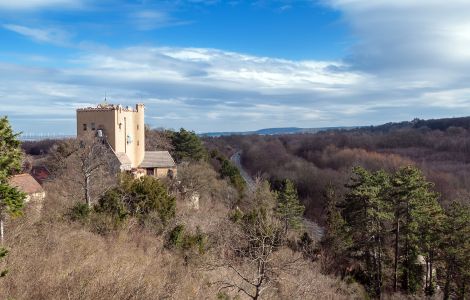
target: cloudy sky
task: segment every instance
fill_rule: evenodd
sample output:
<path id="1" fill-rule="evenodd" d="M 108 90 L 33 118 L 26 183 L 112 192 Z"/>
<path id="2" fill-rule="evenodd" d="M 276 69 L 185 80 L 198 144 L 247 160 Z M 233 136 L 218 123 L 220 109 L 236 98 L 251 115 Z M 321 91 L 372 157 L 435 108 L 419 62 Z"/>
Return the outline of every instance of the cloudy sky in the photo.
<path id="1" fill-rule="evenodd" d="M 257 1 L 217 0 L 130 1 L 120 0 L 0 0 L 0 115 L 8 115 L 15 129 L 30 133 L 75 133 L 75 108 L 98 104 L 107 95 L 108 102 L 130 105 L 140 101 L 146 104 L 146 122 L 155 127 L 177 128 L 184 127 L 198 132 L 251 130 L 269 127 L 313 127 L 367 125 L 418 118 L 434 118 L 470 115 L 470 0 L 261 0 Z"/>

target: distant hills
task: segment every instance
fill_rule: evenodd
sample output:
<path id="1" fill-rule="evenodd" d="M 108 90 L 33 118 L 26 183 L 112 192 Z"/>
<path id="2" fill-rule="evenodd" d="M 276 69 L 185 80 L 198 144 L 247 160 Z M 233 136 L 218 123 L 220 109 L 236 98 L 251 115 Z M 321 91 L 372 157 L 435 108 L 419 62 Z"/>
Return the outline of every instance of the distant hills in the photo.
<path id="1" fill-rule="evenodd" d="M 411 121 L 395 122 L 391 122 L 380 125 L 372 126 L 331 127 L 309 128 L 290 127 L 276 128 L 267 128 L 254 131 L 232 132 L 211 132 L 198 134 L 201 136 L 206 137 L 215 137 L 235 135 L 274 135 L 291 134 L 314 133 L 323 131 L 340 130 L 352 130 L 378 132 L 388 132 L 401 129 L 410 128 L 421 129 L 440 130 L 444 131 L 451 127 L 459 127 L 467 129 L 470 129 L 470 117 L 458 117 L 456 118 L 451 118 L 431 119 L 425 120 L 417 118 Z"/>
<path id="2" fill-rule="evenodd" d="M 322 131 L 335 130 L 350 129 L 359 128 L 357 127 L 332 127 L 310 128 L 286 127 L 284 128 L 267 128 L 254 131 L 232 132 L 215 132 L 201 133 L 200 136 L 209 137 L 215 137 L 235 135 L 272 135 L 289 134 L 310 133 L 314 133 Z"/>

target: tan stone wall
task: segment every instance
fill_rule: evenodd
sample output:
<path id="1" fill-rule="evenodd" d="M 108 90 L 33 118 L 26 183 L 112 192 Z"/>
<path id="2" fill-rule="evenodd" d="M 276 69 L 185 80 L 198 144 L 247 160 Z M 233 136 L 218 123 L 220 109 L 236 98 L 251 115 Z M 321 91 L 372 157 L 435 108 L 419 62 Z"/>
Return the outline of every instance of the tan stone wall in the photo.
<path id="1" fill-rule="evenodd" d="M 110 144 L 113 148 L 115 152 L 122 152 L 127 154 L 132 164 L 132 168 L 138 167 L 144 159 L 145 149 L 144 106 L 138 103 L 135 110 L 122 107 L 98 109 L 89 109 L 77 110 L 77 138 L 92 131 L 92 124 L 95 123 L 95 131 L 100 128 L 104 128 L 105 134 Z M 83 130 L 83 124 L 87 124 L 87 131 Z M 128 135 L 130 138 L 128 142 Z"/>
<path id="2" fill-rule="evenodd" d="M 156 168 L 155 176 L 158 178 L 163 178 L 168 176 L 169 169 L 173 171 L 173 176 L 176 176 L 177 174 L 176 168 Z"/>
<path id="3" fill-rule="evenodd" d="M 113 149 L 116 149 L 115 128 L 116 119 L 115 118 L 115 110 L 77 110 L 77 138 L 83 137 L 91 132 L 96 132 L 96 130 L 102 128 L 104 129 L 104 133 Z M 96 124 L 95 125 L 95 131 L 92 130 L 92 123 Z M 87 127 L 87 131 L 84 130 L 84 123 Z"/>

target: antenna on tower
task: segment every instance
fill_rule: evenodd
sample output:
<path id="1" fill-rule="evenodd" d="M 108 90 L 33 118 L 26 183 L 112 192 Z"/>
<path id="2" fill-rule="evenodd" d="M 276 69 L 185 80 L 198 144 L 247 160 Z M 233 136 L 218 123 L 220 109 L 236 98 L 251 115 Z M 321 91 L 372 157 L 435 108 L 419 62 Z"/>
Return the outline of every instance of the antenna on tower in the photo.
<path id="1" fill-rule="evenodd" d="M 104 108 L 108 107 L 107 99 L 107 95 L 105 91 L 104 102 L 100 104 L 99 103 L 99 107 Z"/>

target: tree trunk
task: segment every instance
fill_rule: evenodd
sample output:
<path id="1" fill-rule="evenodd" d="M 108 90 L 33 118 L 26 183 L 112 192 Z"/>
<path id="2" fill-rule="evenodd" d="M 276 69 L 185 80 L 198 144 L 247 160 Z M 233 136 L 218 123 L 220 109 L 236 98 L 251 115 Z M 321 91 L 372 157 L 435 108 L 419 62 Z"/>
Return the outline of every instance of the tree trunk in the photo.
<path id="1" fill-rule="evenodd" d="M 90 186 L 90 180 L 89 175 L 86 175 L 85 178 L 85 196 L 86 204 L 89 206 L 87 207 L 91 207 Z"/>
<path id="2" fill-rule="evenodd" d="M 429 266 L 429 292 L 431 295 L 434 291 L 433 280 L 433 253 L 434 252 L 430 251 Z"/>
<path id="3" fill-rule="evenodd" d="M 0 220 L 0 240 L 2 246 L 4 243 L 4 222 L 2 217 Z"/>
<path id="4" fill-rule="evenodd" d="M 399 220 L 398 216 L 396 216 L 395 233 L 395 242 L 394 249 L 395 253 L 394 254 L 394 292 L 397 292 L 398 286 L 398 267 L 399 247 L 399 232 L 400 228 L 399 224 Z"/>
<path id="5" fill-rule="evenodd" d="M 429 279 L 428 281 L 429 273 L 429 261 L 430 260 L 426 259 L 425 264 L 425 290 L 427 293 L 428 289 L 428 285 Z"/>
<path id="6" fill-rule="evenodd" d="M 377 293 L 379 300 L 381 297 L 382 277 L 382 256 L 381 254 L 382 250 L 381 239 L 379 235 L 378 242 L 379 246 L 378 253 L 378 291 L 378 295 Z"/>
<path id="7" fill-rule="evenodd" d="M 447 267 L 446 280 L 444 289 L 444 293 L 443 298 L 444 300 L 448 300 L 450 295 L 450 280 L 451 268 L 449 263 L 447 263 Z"/>

